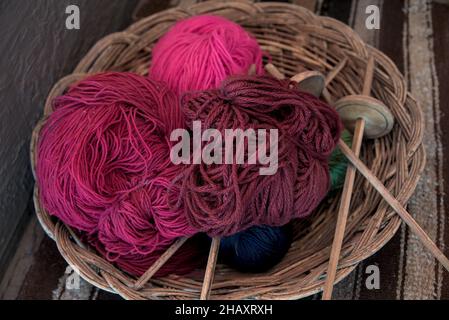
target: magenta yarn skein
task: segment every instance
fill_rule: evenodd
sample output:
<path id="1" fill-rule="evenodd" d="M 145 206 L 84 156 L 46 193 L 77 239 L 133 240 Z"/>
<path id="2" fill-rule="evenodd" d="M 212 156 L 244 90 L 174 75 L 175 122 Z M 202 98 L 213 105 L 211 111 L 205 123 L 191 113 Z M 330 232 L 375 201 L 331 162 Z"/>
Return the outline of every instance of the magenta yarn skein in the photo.
<path id="1" fill-rule="evenodd" d="M 67 224 L 83 232 L 90 241 L 108 259 L 133 274 L 142 274 L 177 237 L 192 235 L 197 231 L 189 225 L 182 207 L 176 210 L 170 209 L 167 189 L 183 167 L 172 165 L 169 157 L 171 145 L 169 138 L 172 129 L 184 127 L 184 121 L 175 95 L 162 83 L 131 73 L 115 73 L 111 72 L 91 76 L 73 85 L 67 93 L 54 101 L 54 110 L 41 130 L 37 156 L 37 180 L 40 190 L 40 197 L 44 208 Z M 169 271 L 179 271 L 179 266 Z"/>
<path id="2" fill-rule="evenodd" d="M 156 44 L 152 53 L 152 62 L 149 73 L 152 78 L 166 82 L 170 88 L 178 94 L 193 90 L 201 90 L 217 88 L 226 77 L 232 75 L 247 74 L 251 64 L 256 65 L 256 74 L 263 74 L 262 52 L 255 38 L 237 24 L 222 17 L 206 15 L 201 15 L 183 20 L 175 24 Z"/>

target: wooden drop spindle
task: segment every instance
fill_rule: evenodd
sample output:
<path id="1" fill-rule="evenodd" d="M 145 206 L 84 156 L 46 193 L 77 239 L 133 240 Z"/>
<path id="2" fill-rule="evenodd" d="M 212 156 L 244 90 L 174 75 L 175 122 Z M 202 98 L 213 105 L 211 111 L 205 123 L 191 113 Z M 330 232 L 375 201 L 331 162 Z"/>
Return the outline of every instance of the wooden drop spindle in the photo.
<path id="1" fill-rule="evenodd" d="M 365 72 L 363 87 L 363 94 L 356 96 L 348 96 L 341 99 L 336 103 L 336 108 L 346 127 L 353 130 L 352 151 L 355 157 L 359 158 L 363 138 L 365 134 L 365 128 L 367 124 L 379 126 L 386 129 L 380 131 L 372 138 L 387 134 L 391 131 L 394 119 L 387 107 L 379 100 L 369 97 L 371 90 L 372 82 L 374 71 L 374 57 L 371 55 L 368 60 Z M 327 276 L 323 290 L 322 300 L 330 300 L 332 293 L 345 232 L 354 185 L 356 170 L 353 166 L 348 166 L 341 197 L 333 243 L 331 249 L 330 258 L 327 272 Z M 379 110 L 380 118 L 374 118 L 371 113 L 372 109 Z"/>
<path id="2" fill-rule="evenodd" d="M 368 61 L 364 79 L 363 92 L 365 95 L 354 95 L 345 97 L 336 102 L 335 106 L 346 126 L 353 129 L 354 133 L 352 151 L 341 138 L 337 145 L 352 165 L 348 167 L 342 197 L 340 204 L 336 231 L 332 248 L 326 281 L 323 294 L 323 300 L 330 299 L 335 279 L 336 270 L 343 240 L 354 180 L 355 173 L 349 173 L 353 171 L 352 166 L 365 177 L 368 181 L 379 193 L 383 198 L 395 211 L 438 261 L 449 271 L 449 261 L 446 257 L 431 239 L 401 204 L 388 190 L 382 183 L 363 163 L 358 157 L 361 147 L 362 137 L 373 138 L 380 137 L 390 132 L 393 126 L 394 118 L 388 108 L 380 101 L 367 95 L 370 93 L 374 69 L 374 58 L 371 56 Z"/>
<path id="3" fill-rule="evenodd" d="M 302 67 L 298 67 L 301 71 L 291 78 L 291 80 L 296 82 L 298 90 L 310 93 L 315 96 L 319 97 L 324 89 L 325 83 L 325 78 L 320 72 L 316 71 L 308 70 Z M 265 70 L 274 77 L 279 80 L 283 80 L 286 79 L 285 75 L 281 72 L 273 64 L 269 63 L 265 66 Z"/>

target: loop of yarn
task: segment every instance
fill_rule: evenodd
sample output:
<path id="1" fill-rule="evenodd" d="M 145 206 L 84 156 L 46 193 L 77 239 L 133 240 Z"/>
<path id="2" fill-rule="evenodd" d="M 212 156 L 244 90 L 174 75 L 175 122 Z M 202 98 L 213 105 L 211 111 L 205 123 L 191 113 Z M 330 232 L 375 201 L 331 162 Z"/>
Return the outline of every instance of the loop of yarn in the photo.
<path id="1" fill-rule="evenodd" d="M 224 81 L 219 89 L 187 94 L 183 97 L 181 104 L 189 127 L 195 119 L 201 121 L 203 129 L 214 128 L 224 134 L 224 129 L 278 129 L 279 134 L 278 157 L 278 171 L 273 175 L 264 176 L 259 174 L 260 164 L 189 164 L 178 180 L 181 189 L 180 193 L 190 224 L 197 229 L 207 233 L 211 236 L 224 236 L 233 234 L 255 225 L 281 226 L 293 219 L 307 216 L 316 208 L 329 189 L 329 176 L 328 159 L 336 144 L 341 132 L 342 126 L 337 113 L 328 105 L 312 95 L 292 89 L 289 81 L 281 81 L 265 76 L 234 76 Z"/>
<path id="2" fill-rule="evenodd" d="M 256 40 L 239 25 L 222 17 L 206 15 L 202 15 L 183 20 L 174 25 L 158 42 L 152 50 L 152 64 L 150 68 L 150 76 L 154 79 L 164 81 L 177 95 L 187 91 L 217 88 L 226 77 L 232 75 L 246 74 L 253 63 L 256 67 L 256 74 L 263 74 L 262 52 Z"/>
<path id="3" fill-rule="evenodd" d="M 184 127 L 184 120 L 175 96 L 164 84 L 130 73 L 110 73 L 92 75 L 71 87 L 66 94 L 55 99 L 53 112 L 42 129 L 38 146 L 37 176 L 42 204 L 49 213 L 58 217 L 66 224 L 86 233 L 93 243 L 108 259 L 132 274 L 142 274 L 176 238 L 193 234 L 197 231 L 190 226 L 181 208 L 174 210 L 170 208 L 167 189 L 183 167 L 172 165 L 169 157 L 171 145 L 169 135 L 173 129 Z"/>

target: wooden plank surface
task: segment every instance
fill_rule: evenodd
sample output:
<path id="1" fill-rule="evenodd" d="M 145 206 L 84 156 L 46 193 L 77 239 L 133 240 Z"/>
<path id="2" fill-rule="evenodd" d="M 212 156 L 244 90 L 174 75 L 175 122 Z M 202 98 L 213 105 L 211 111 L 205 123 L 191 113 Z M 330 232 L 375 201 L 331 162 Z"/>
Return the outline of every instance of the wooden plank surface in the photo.
<path id="1" fill-rule="evenodd" d="M 29 164 L 29 142 L 32 129 L 42 112 L 46 95 L 56 80 L 66 74 L 70 73 L 79 60 L 97 40 L 109 33 L 120 30 L 129 24 L 136 0 L 125 1 L 119 0 L 41 0 L 37 1 L 2 1 L 0 8 L 0 28 L 2 32 L 0 39 L 0 50 L 2 54 L 0 61 L 0 89 L 2 100 L 0 111 L 0 262 L 0 279 L 5 271 L 5 267 L 16 247 L 25 225 L 29 218 L 26 213 L 31 196 L 33 181 Z M 80 30 L 66 30 L 66 9 L 67 5 L 79 5 L 81 25 Z"/>

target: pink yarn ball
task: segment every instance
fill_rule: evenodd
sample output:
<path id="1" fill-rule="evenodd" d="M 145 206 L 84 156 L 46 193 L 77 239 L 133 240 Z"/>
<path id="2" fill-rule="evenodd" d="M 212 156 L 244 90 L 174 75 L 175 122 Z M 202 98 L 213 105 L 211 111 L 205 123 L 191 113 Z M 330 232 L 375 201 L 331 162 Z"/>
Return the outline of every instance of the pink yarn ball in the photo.
<path id="1" fill-rule="evenodd" d="M 92 244 L 99 248 L 107 259 L 116 263 L 130 273 L 139 274 L 149 267 L 177 237 L 191 235 L 197 231 L 189 225 L 182 207 L 176 211 L 170 208 L 168 191 L 182 167 L 173 165 L 169 157 L 171 145 L 169 137 L 172 130 L 184 127 L 184 120 L 175 96 L 164 84 L 130 73 L 111 73 L 92 75 L 71 87 L 66 94 L 56 99 L 54 103 L 54 110 L 42 129 L 38 146 L 37 176 L 42 204 L 49 213 L 58 217 L 68 225 L 86 233 Z"/>
<path id="2" fill-rule="evenodd" d="M 247 74 L 251 64 L 256 65 L 256 74 L 263 74 L 262 52 L 255 38 L 237 24 L 224 18 L 217 16 L 202 15 L 183 20 L 177 23 L 158 41 L 153 50 L 152 64 L 150 68 L 150 76 L 154 79 L 164 81 L 176 93 L 181 94 L 187 91 L 218 88 L 222 80 L 231 75 Z"/>

